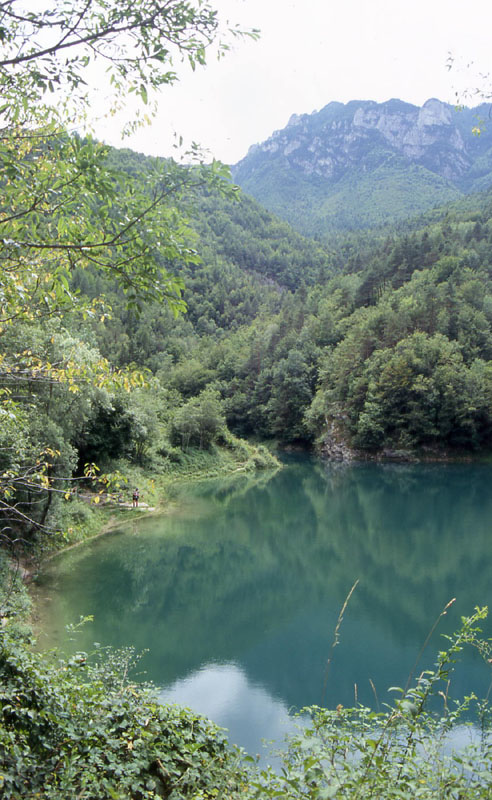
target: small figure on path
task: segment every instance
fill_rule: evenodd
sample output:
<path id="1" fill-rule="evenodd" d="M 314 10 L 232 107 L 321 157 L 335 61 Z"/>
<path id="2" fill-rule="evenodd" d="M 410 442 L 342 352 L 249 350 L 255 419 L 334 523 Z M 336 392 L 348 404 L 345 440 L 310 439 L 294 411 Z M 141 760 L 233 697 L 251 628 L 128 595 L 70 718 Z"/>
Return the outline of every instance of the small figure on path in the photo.
<path id="1" fill-rule="evenodd" d="M 139 497 L 139 492 L 138 488 L 135 488 L 133 492 L 132 499 L 132 507 L 136 508 L 138 507 Z"/>

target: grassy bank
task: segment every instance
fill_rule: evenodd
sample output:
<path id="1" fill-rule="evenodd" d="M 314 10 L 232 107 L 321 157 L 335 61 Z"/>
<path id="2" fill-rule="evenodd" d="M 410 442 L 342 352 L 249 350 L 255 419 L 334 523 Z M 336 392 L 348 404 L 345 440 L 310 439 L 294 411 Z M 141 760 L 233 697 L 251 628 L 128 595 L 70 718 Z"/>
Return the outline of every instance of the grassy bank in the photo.
<path id="1" fill-rule="evenodd" d="M 33 548 L 24 554 L 25 566 L 32 567 L 41 559 L 61 550 L 95 537 L 129 521 L 137 520 L 144 514 L 153 512 L 164 513 L 172 507 L 175 486 L 180 483 L 236 474 L 251 474 L 256 471 L 277 469 L 281 466 L 279 461 L 266 447 L 228 435 L 224 443 L 211 445 L 209 449 L 190 448 L 186 451 L 170 447 L 165 455 L 154 459 L 142 467 L 123 460 L 111 463 L 109 473 L 120 476 L 116 488 L 109 492 L 103 482 L 84 486 L 60 506 L 53 521 L 54 533 L 40 537 Z M 134 487 L 138 487 L 140 495 L 139 509 L 132 508 L 132 493 Z"/>

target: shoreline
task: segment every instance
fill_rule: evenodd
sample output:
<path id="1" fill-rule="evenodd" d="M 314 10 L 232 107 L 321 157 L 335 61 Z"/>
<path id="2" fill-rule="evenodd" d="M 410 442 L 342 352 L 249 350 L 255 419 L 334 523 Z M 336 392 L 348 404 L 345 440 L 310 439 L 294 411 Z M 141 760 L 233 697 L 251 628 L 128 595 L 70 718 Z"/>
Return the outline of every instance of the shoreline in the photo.
<path id="1" fill-rule="evenodd" d="M 260 474 L 270 469 L 252 469 L 245 462 L 231 469 L 214 467 L 191 474 L 168 474 L 162 473 L 158 476 L 156 489 L 157 501 L 154 505 L 143 504 L 134 509 L 129 501 L 113 505 L 107 519 L 96 533 L 81 538 L 77 541 L 73 541 L 40 556 L 19 557 L 19 565 L 23 580 L 27 584 L 31 583 L 44 564 L 62 554 L 117 530 L 130 522 L 137 523 L 139 518 L 172 514 L 177 510 L 178 504 L 173 500 L 165 499 L 165 493 L 175 487 L 204 481 L 243 475 Z M 474 454 L 470 453 L 430 452 L 418 453 L 385 451 L 377 453 L 364 453 L 347 448 L 349 456 L 345 450 L 343 458 L 328 454 L 324 449 L 304 447 L 292 447 L 278 448 L 284 452 L 304 452 L 317 458 L 325 464 L 353 465 L 367 463 L 413 465 L 417 464 L 436 465 L 454 464 L 491 463 L 492 453 Z M 282 464 L 276 459 L 277 463 L 270 468 L 276 470 L 282 468 Z M 103 506 L 93 507 L 88 500 L 88 506 L 104 511 L 108 510 Z M 36 560 L 34 564 L 30 563 L 31 559 Z M 128 516 L 123 512 L 132 512 Z"/>
<path id="2" fill-rule="evenodd" d="M 323 461 L 330 463 L 343 463 L 348 464 L 362 463 L 427 464 L 480 463 L 490 463 L 492 459 L 492 451 L 475 452 L 459 450 L 435 450 L 431 448 L 412 451 L 386 448 L 378 451 L 363 451 L 353 448 L 345 442 L 329 443 L 324 442 L 321 446 L 314 448 L 312 452 Z"/>
<path id="3" fill-rule="evenodd" d="M 174 498 L 166 498 L 165 494 L 174 488 L 189 486 L 211 480 L 247 478 L 253 476 L 261 477 L 263 473 L 276 472 L 283 467 L 279 461 L 275 466 L 268 469 L 248 469 L 246 464 L 229 469 L 222 469 L 218 475 L 216 469 L 200 471 L 194 474 L 167 476 L 161 475 L 155 490 L 158 497 L 157 504 L 150 506 L 144 505 L 135 510 L 130 503 L 120 505 L 110 509 L 100 505 L 91 507 L 109 515 L 96 533 L 81 538 L 44 554 L 32 564 L 20 557 L 19 566 L 22 581 L 31 600 L 31 608 L 28 614 L 29 624 L 37 638 L 40 631 L 40 620 L 42 601 L 42 589 L 37 580 L 44 569 L 49 569 L 52 561 L 81 546 L 89 544 L 109 534 L 115 533 L 129 524 L 137 525 L 146 518 L 168 517 L 178 513 L 184 504 Z"/>
<path id="4" fill-rule="evenodd" d="M 169 515 L 176 512 L 180 505 L 173 499 L 165 499 L 165 493 L 175 487 L 222 478 L 247 476 L 255 473 L 260 475 L 270 469 L 259 469 L 251 470 L 245 462 L 237 467 L 237 462 L 233 469 L 223 468 L 217 471 L 216 467 L 207 470 L 198 471 L 194 474 L 181 474 L 168 475 L 161 473 L 158 477 L 155 492 L 158 496 L 156 505 L 141 504 L 138 508 L 132 507 L 131 503 L 123 503 L 117 504 L 110 510 L 100 506 L 95 507 L 90 504 L 90 500 L 85 499 L 89 508 L 96 508 L 102 512 L 109 511 L 109 516 L 96 533 L 87 536 L 83 536 L 77 541 L 70 542 L 39 556 L 35 564 L 31 564 L 29 560 L 21 556 L 19 562 L 23 581 L 27 584 L 31 583 L 44 565 L 60 555 L 115 531 L 131 522 L 135 523 L 149 516 L 155 517 Z M 279 461 L 270 468 L 275 471 L 283 467 Z M 124 512 L 131 512 L 127 516 Z"/>

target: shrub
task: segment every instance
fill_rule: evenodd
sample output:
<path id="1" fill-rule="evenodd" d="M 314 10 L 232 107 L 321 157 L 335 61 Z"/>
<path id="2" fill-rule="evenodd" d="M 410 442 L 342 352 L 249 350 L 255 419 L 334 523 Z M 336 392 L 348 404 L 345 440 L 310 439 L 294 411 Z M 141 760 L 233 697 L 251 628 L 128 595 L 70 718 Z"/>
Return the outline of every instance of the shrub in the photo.
<path id="1" fill-rule="evenodd" d="M 24 632 L 17 623 L 26 611 L 26 592 L 10 569 L 0 562 L 0 609 L 0 795 L 6 800 L 66 800 L 70 798 L 126 800 L 214 800 L 221 797 L 225 800 L 367 800 L 489 800 L 492 783 L 492 744 L 489 732 L 490 712 L 487 701 L 480 702 L 472 695 L 454 703 L 448 693 L 454 663 L 465 646 L 476 648 L 490 667 L 492 642 L 483 638 L 477 624 L 486 617 L 486 609 L 476 609 L 449 641 L 448 649 L 439 653 L 433 670 L 423 670 L 412 689 L 397 689 L 399 699 L 383 713 L 363 707 L 330 709 L 313 707 L 300 713 L 309 715 L 312 723 L 291 738 L 278 771 L 258 771 L 252 758 L 246 758 L 240 749 L 229 746 L 223 732 L 211 722 L 177 706 L 161 706 L 151 688 L 133 683 L 128 676 L 136 660 L 131 649 L 115 652 L 97 648 L 91 656 L 79 652 L 68 660 L 57 660 L 56 655 L 34 653 Z M 454 729 L 465 722 L 474 704 L 479 728 L 468 746 L 452 750 L 449 741 Z M 443 700 L 443 713 L 435 714 L 430 707 L 433 697 Z"/>
<path id="2" fill-rule="evenodd" d="M 311 725 L 300 729 L 299 734 L 290 738 L 288 749 L 282 756 L 282 766 L 278 774 L 269 773 L 267 782 L 255 782 L 256 798 L 270 798 L 324 800 L 365 800 L 372 797 L 381 800 L 490 800 L 492 783 L 492 743 L 490 737 L 490 711 L 487 700 L 479 703 L 474 695 L 453 702 L 449 696 L 449 685 L 454 662 L 465 646 L 476 647 L 489 665 L 492 645 L 482 638 L 477 623 L 486 616 L 487 609 L 477 609 L 471 617 L 462 618 L 462 627 L 454 637 L 448 637 L 450 644 L 447 650 L 439 653 L 434 669 L 422 672 L 413 688 L 407 690 L 395 689 L 399 696 L 396 702 L 382 714 L 360 706 L 349 710 L 339 706 L 333 710 L 316 707 L 303 710 L 302 714 L 311 716 Z M 471 726 L 469 714 L 474 703 L 477 714 L 475 718 L 478 725 L 467 746 L 453 747 L 452 731 L 466 723 Z M 443 713 L 437 714 L 430 709 L 431 701 L 438 698 L 444 706 Z"/>
<path id="3" fill-rule="evenodd" d="M 8 631 L 8 624 L 0 633 L 0 792 L 4 800 L 88 798 L 139 798 L 213 798 L 222 792 L 225 797 L 239 791 L 246 775 L 239 765 L 240 751 L 229 747 L 223 732 L 211 722 L 177 706 L 161 706 L 149 688 L 132 684 L 127 676 L 133 661 L 133 652 L 125 651 L 104 656 L 100 661 L 80 652 L 67 661 L 57 661 L 33 652 Z"/>

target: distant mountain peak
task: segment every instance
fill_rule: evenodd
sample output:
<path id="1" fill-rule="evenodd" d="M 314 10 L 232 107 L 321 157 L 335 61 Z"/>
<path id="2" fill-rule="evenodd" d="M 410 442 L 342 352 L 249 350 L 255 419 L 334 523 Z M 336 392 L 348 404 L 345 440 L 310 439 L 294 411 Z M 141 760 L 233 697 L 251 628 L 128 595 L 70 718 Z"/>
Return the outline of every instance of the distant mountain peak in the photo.
<path id="1" fill-rule="evenodd" d="M 492 135 L 487 130 L 482 137 L 473 137 L 474 115 L 488 116 L 491 106 L 481 106 L 476 110 L 466 109 L 460 114 L 453 106 L 431 97 L 420 107 L 394 98 L 383 103 L 372 101 L 331 102 L 318 111 L 308 114 L 292 114 L 286 127 L 273 133 L 266 141 L 251 148 L 245 158 L 233 170 L 235 180 L 257 199 L 303 232 L 311 233 L 315 230 L 347 226 L 336 221 L 355 217 L 348 227 L 363 227 L 387 219 L 405 217 L 451 199 L 466 191 L 492 184 Z M 352 213 L 359 200 L 357 193 L 371 194 L 373 181 L 378 192 L 373 197 L 374 210 L 365 209 L 363 219 Z M 397 200 L 396 204 L 384 197 L 385 182 Z"/>

